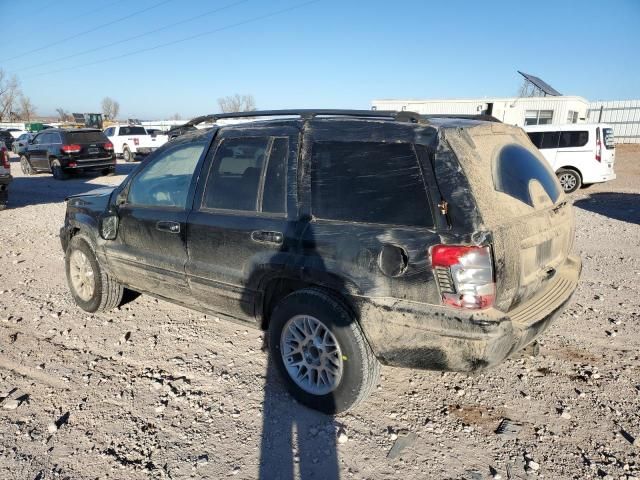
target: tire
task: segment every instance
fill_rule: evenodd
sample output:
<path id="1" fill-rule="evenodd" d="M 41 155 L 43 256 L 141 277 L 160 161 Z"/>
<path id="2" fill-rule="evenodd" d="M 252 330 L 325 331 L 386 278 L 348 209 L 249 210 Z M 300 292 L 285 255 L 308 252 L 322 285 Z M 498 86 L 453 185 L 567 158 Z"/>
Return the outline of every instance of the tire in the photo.
<path id="1" fill-rule="evenodd" d="M 123 148 L 123 153 L 122 155 L 125 162 L 129 163 L 133 161 L 134 161 L 134 159 L 133 155 L 130 150 L 128 146 L 125 145 Z"/>
<path id="2" fill-rule="evenodd" d="M 580 188 L 581 184 L 581 178 L 578 172 L 574 170 L 566 169 L 560 169 L 555 173 L 566 195 L 573 192 Z"/>
<path id="3" fill-rule="evenodd" d="M 31 175 L 35 174 L 35 172 L 28 159 L 25 155 L 21 155 L 20 158 L 20 164 L 22 173 L 26 175 Z"/>
<path id="4" fill-rule="evenodd" d="M 365 338 L 355 318 L 343 304 L 331 295 L 320 289 L 310 288 L 293 292 L 280 301 L 276 306 L 271 317 L 268 334 L 271 358 L 292 396 L 302 404 L 328 414 L 334 414 L 348 410 L 367 398 L 378 382 L 380 365 Z M 321 366 L 332 365 L 325 359 L 330 356 L 338 360 L 342 368 L 335 368 L 336 364 L 331 367 L 340 372 L 334 386 L 324 385 L 320 387 L 309 385 L 303 386 L 293 378 L 285 364 L 285 356 L 288 364 L 297 360 L 302 364 L 310 354 Z M 316 330 L 316 334 L 305 338 L 307 346 L 300 348 L 307 353 L 291 353 L 288 349 L 287 339 L 297 342 L 290 333 L 290 328 L 297 324 L 303 326 L 305 322 L 319 322 L 322 326 Z M 328 346 L 332 351 L 330 355 L 326 354 L 326 345 L 316 347 L 316 343 L 308 340 L 321 338 L 327 339 L 326 331 L 330 332 L 329 343 L 334 339 L 339 348 Z M 289 369 L 296 370 L 296 365 L 289 365 Z M 309 390 L 314 388 L 318 388 L 317 393 Z M 302 366 L 297 372 L 305 372 Z M 304 335 L 302 330 L 293 330 Z M 315 383 L 319 384 L 317 374 L 316 379 Z M 309 373 L 315 369 L 308 369 Z"/>
<path id="5" fill-rule="evenodd" d="M 101 174 L 104 176 L 111 176 L 115 175 L 115 168 L 111 167 L 103 170 L 102 170 Z"/>
<path id="6" fill-rule="evenodd" d="M 55 159 L 54 158 L 51 162 L 50 166 L 53 177 L 57 180 L 65 180 L 68 178 L 68 174 L 64 172 L 61 165 L 59 160 Z"/>
<path id="7" fill-rule="evenodd" d="M 116 307 L 121 303 L 123 295 L 123 286 L 101 268 L 93 250 L 91 242 L 86 236 L 80 234 L 71 238 L 65 254 L 65 268 L 68 286 L 76 304 L 82 309 L 88 312 L 107 311 Z M 89 277 L 93 277 L 93 291 L 83 291 L 82 287 L 78 287 L 77 275 L 78 273 L 75 254 L 85 258 L 92 273 Z"/>

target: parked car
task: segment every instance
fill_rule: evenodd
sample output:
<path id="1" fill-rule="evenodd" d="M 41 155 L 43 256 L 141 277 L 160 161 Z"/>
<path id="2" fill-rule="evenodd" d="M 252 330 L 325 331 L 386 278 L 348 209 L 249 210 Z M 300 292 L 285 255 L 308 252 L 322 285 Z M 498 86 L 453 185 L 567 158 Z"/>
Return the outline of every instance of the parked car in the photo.
<path id="1" fill-rule="evenodd" d="M 1 130 L 0 131 L 0 141 L 2 141 L 7 149 L 11 149 L 15 139 L 14 138 L 10 131 L 3 129 Z"/>
<path id="2" fill-rule="evenodd" d="M 187 133 L 190 133 L 198 130 L 194 125 L 187 124 L 177 126 L 170 128 L 167 132 L 168 139 L 171 140 Z"/>
<path id="3" fill-rule="evenodd" d="M 5 130 L 11 133 L 15 140 L 16 139 L 25 132 L 25 130 L 18 128 L 6 128 Z"/>
<path id="4" fill-rule="evenodd" d="M 116 159 L 112 144 L 100 130 L 92 129 L 47 129 L 37 133 L 20 158 L 21 168 L 24 174 L 29 175 L 42 172 L 51 172 L 55 178 L 59 180 L 66 179 L 69 173 L 84 171 L 99 171 L 105 175 L 115 173 Z"/>
<path id="5" fill-rule="evenodd" d="M 8 149 L 2 140 L 0 140 L 0 210 L 4 210 L 6 208 L 8 201 L 8 187 L 12 180 L 11 171 L 11 165 L 9 159 Z"/>
<path id="6" fill-rule="evenodd" d="M 475 371 L 495 365 L 532 342 L 566 306 L 577 285 L 582 262 L 572 252 L 574 226 L 573 211 L 551 169 L 520 128 L 497 123 L 451 118 L 426 119 L 411 112 L 298 110 L 292 111 L 251 112 L 251 117 L 298 116 L 215 127 L 177 137 L 152 155 L 117 188 L 70 197 L 61 236 L 69 288 L 77 305 L 89 312 L 114 308 L 121 302 L 124 288 L 146 293 L 224 318 L 267 329 L 271 358 L 293 396 L 304 404 L 329 413 L 343 411 L 362 401 L 377 384 L 379 364 L 425 369 Z M 206 121 L 240 117 L 247 113 L 204 116 Z"/>
<path id="7" fill-rule="evenodd" d="M 615 179 L 614 167 L 615 159 L 615 143 L 613 130 L 611 126 L 606 124 L 570 124 L 566 125 L 548 125 L 526 126 L 524 128 L 534 145 L 539 148 L 541 152 L 556 173 L 565 193 L 571 193 L 580 188 Z"/>
<path id="8" fill-rule="evenodd" d="M 115 125 L 104 130 L 105 134 L 113 144 L 116 155 L 120 156 L 127 162 L 131 162 L 135 160 L 139 157 L 141 158 L 147 155 L 166 143 L 168 139 L 165 135 L 150 135 L 143 126 L 137 125 Z"/>
<path id="9" fill-rule="evenodd" d="M 35 134 L 29 133 L 24 133 L 17 138 L 16 138 L 12 146 L 12 151 L 18 155 L 20 155 L 26 151 L 28 146 L 30 142 L 33 138 Z"/>

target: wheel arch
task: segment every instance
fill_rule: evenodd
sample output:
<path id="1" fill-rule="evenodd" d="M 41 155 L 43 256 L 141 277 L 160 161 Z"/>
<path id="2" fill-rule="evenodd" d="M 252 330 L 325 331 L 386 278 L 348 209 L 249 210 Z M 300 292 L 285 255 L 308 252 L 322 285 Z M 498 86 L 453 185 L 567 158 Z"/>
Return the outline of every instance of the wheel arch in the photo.
<path id="1" fill-rule="evenodd" d="M 582 173 L 577 167 L 570 165 L 566 166 L 562 166 L 557 169 L 556 170 L 556 176 L 560 170 L 570 170 L 576 172 L 580 178 L 580 179 L 582 183 L 583 177 Z"/>

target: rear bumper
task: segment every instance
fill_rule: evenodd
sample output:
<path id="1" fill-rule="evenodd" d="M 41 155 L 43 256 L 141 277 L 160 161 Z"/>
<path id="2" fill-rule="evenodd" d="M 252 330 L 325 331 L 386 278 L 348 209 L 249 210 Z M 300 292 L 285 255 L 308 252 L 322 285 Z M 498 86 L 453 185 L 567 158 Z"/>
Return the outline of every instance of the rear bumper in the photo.
<path id="1" fill-rule="evenodd" d="M 576 288 L 581 269 L 581 260 L 575 256 L 570 256 L 544 290 L 507 314 L 494 309 L 489 309 L 472 313 L 446 307 L 394 299 L 359 299 L 361 326 L 377 357 L 385 364 L 412 368 L 436 370 L 475 371 L 495 365 L 531 342 L 557 318 L 569 302 Z"/>
<path id="2" fill-rule="evenodd" d="M 95 159 L 78 162 L 72 165 L 66 164 L 68 165 L 63 166 L 64 170 L 72 171 L 87 170 L 98 170 L 113 167 L 115 168 L 116 162 L 115 158 L 111 157 L 106 157 L 108 158 Z"/>
<path id="3" fill-rule="evenodd" d="M 151 153 L 157 149 L 157 147 L 137 147 L 135 152 L 132 152 L 138 155 L 147 155 Z"/>

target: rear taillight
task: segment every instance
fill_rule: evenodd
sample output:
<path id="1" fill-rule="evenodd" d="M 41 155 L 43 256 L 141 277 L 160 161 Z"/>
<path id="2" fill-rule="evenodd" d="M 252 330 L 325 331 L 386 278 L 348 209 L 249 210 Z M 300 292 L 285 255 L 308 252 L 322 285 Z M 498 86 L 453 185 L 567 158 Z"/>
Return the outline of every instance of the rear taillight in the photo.
<path id="1" fill-rule="evenodd" d="M 61 151 L 65 153 L 78 153 L 80 152 L 82 148 L 80 145 L 76 144 L 71 144 L 67 145 L 62 145 L 61 147 Z"/>
<path id="2" fill-rule="evenodd" d="M 0 160 L 2 164 L 5 169 L 10 169 L 10 165 L 8 152 L 6 148 L 7 147 L 1 147 L 0 150 Z"/>
<path id="3" fill-rule="evenodd" d="M 134 145 L 137 146 L 139 145 L 139 138 L 134 138 L 133 141 L 134 141 Z"/>
<path id="4" fill-rule="evenodd" d="M 113 150 L 113 144 L 109 142 L 108 142 L 104 144 L 103 147 L 106 150 Z"/>
<path id="5" fill-rule="evenodd" d="M 436 245 L 431 250 L 431 262 L 435 277 L 438 283 L 443 303 L 450 306 L 468 309 L 484 309 L 492 306 L 495 299 L 495 282 L 493 276 L 493 268 L 492 255 L 490 247 L 443 245 Z"/>
<path id="6" fill-rule="evenodd" d="M 601 162 L 602 156 L 602 145 L 600 135 L 600 130 L 599 126 L 596 130 L 596 150 L 595 157 L 596 161 Z"/>

